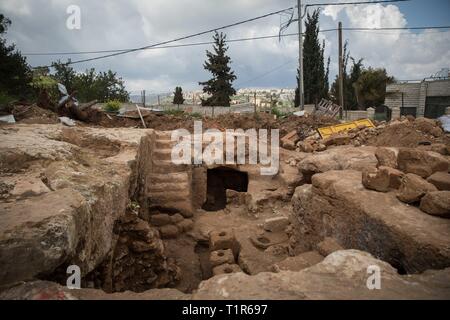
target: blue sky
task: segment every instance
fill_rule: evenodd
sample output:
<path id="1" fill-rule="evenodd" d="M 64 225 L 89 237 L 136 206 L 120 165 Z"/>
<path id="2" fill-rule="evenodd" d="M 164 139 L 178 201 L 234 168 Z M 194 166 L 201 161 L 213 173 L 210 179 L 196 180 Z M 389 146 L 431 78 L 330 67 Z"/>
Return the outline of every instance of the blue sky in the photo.
<path id="1" fill-rule="evenodd" d="M 408 26 L 415 26 L 438 25 L 450 25 L 450 0 L 414 0 L 403 3 L 399 3 L 397 4 L 400 9 L 404 14 L 408 21 Z"/>
<path id="2" fill-rule="evenodd" d="M 14 22 L 7 35 L 8 40 L 17 44 L 17 48 L 24 53 L 41 52 L 98 50 L 137 47 L 171 39 L 242 20 L 296 5 L 296 0 L 151 0 L 119 0 L 101 1 L 79 0 L 0 0 L 0 10 Z M 450 32 L 435 31 L 344 32 L 344 38 L 348 41 L 351 55 L 357 59 L 363 58 L 366 66 L 385 68 L 389 74 L 399 79 L 423 79 L 450 65 Z M 206 46 L 152 50 L 76 65 L 76 70 L 81 71 L 93 67 L 102 71 L 112 69 L 124 78 L 127 88 L 134 91 L 161 92 L 173 91 L 174 86 L 182 86 L 184 90 L 200 89 L 198 82 L 206 80 L 211 76 L 203 68 Z M 298 42 L 294 36 L 280 41 L 273 39 L 235 43 L 230 44 L 229 54 L 233 60 L 232 67 L 238 77 L 236 87 L 294 87 L 298 55 Z M 320 18 L 321 29 L 335 28 L 340 20 L 346 27 L 389 27 L 449 25 L 450 0 L 413 0 L 408 2 L 385 5 L 339 6 L 325 7 Z M 244 38 L 277 34 L 280 26 L 280 15 L 225 30 L 229 39 Z M 337 32 L 320 34 L 326 45 L 325 55 L 331 57 L 330 78 L 334 79 L 337 72 Z M 66 29 L 67 7 L 74 4 L 81 8 L 82 30 L 70 30 Z M 29 56 L 27 61 L 34 66 L 48 64 L 54 61 L 68 57 Z M 186 41 L 180 43 L 210 41 L 211 34 Z M 312 0 L 305 3 L 346 1 L 350 0 Z M 295 24 L 285 32 L 297 32 Z M 73 56 L 72 59 L 84 58 L 89 56 Z"/>

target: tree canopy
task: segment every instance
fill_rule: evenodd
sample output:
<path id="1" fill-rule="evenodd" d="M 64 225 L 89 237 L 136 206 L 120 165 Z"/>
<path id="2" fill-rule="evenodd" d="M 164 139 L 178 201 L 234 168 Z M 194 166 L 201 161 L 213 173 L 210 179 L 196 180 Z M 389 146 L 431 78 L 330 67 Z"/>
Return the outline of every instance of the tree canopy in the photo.
<path id="1" fill-rule="evenodd" d="M 232 86 L 232 82 L 237 78 L 229 65 L 231 61 L 230 57 L 226 55 L 228 48 L 225 44 L 226 39 L 226 35 L 216 32 L 213 38 L 215 43 L 213 48 L 214 52 L 207 51 L 207 60 L 204 65 L 204 68 L 212 73 L 213 76 L 210 80 L 198 83 L 203 86 L 203 92 L 208 93 L 210 97 L 202 101 L 202 105 L 207 106 L 230 106 L 231 96 L 235 95 L 236 91 Z"/>
<path id="2" fill-rule="evenodd" d="M 325 46 L 325 42 L 320 43 L 319 34 L 320 29 L 319 26 L 319 10 L 315 10 L 312 14 L 308 13 L 305 23 L 305 33 L 303 45 L 304 92 L 306 104 L 318 103 L 323 98 L 328 98 L 329 83 L 328 79 L 330 59 L 328 57 L 327 65 L 325 68 L 324 54 Z M 298 88 L 296 93 L 295 106 L 300 104 Z M 298 75 L 297 77 L 297 85 L 298 83 Z"/>
<path id="3" fill-rule="evenodd" d="M 184 104 L 185 99 L 184 99 L 181 87 L 176 87 L 175 90 L 174 95 L 173 104 L 179 105 Z"/>
<path id="4" fill-rule="evenodd" d="M 76 91 L 76 97 L 82 102 L 88 102 L 93 100 L 97 100 L 101 102 L 105 102 L 111 100 L 117 100 L 123 102 L 127 102 L 129 99 L 129 94 L 125 89 L 124 81 L 114 72 L 110 70 L 106 72 L 98 72 L 93 68 L 87 70 L 81 73 L 74 70 L 69 64 L 58 61 L 52 64 L 52 68 L 54 69 L 52 76 L 55 80 L 65 85 L 68 91 L 71 92 Z"/>
<path id="5" fill-rule="evenodd" d="M 0 91 L 1 101 L 14 98 L 27 98 L 32 94 L 32 90 L 29 85 L 32 79 L 32 72 L 30 67 L 26 61 L 26 58 L 22 56 L 20 52 L 16 50 L 15 45 L 7 45 L 5 35 L 9 26 L 11 25 L 11 21 L 2 14 L 0 14 Z"/>

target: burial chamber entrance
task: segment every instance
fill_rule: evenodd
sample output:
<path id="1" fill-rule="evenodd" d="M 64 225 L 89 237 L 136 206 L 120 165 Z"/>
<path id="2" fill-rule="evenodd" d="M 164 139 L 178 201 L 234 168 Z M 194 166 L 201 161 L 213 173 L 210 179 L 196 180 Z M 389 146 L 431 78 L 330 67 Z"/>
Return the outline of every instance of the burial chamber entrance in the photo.
<path id="1" fill-rule="evenodd" d="M 247 173 L 236 170 L 232 168 L 224 167 L 218 167 L 220 168 L 208 169 L 207 174 L 207 196 L 206 201 L 202 208 L 207 211 L 217 211 L 225 208 L 227 200 L 226 193 L 226 189 L 234 190 L 238 192 L 247 192 L 249 179 Z"/>

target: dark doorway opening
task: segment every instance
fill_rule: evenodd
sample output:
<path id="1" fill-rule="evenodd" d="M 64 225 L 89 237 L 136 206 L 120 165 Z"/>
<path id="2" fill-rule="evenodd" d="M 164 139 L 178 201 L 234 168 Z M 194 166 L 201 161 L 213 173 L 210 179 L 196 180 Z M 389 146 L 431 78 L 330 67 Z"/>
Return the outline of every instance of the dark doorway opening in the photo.
<path id="1" fill-rule="evenodd" d="M 221 168 L 209 169 L 207 172 L 207 200 L 203 207 L 204 210 L 209 211 L 217 211 L 226 208 L 226 190 L 229 189 L 241 192 L 247 192 L 248 186 L 248 174 L 245 172 L 241 172 L 230 168 L 220 167 Z"/>

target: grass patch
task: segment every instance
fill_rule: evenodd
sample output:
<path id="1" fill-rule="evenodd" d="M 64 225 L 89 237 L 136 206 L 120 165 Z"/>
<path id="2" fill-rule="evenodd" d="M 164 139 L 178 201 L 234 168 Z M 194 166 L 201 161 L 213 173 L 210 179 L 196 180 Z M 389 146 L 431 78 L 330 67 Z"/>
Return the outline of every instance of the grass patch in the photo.
<path id="1" fill-rule="evenodd" d="M 119 111 L 121 107 L 121 102 L 117 100 L 110 100 L 105 104 L 104 109 L 107 112 L 119 112 Z"/>
<path id="2" fill-rule="evenodd" d="M 169 115 L 176 116 L 180 116 L 184 115 L 184 111 L 182 110 L 172 109 L 174 110 L 168 110 L 164 111 L 164 114 Z"/>

